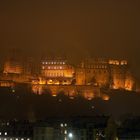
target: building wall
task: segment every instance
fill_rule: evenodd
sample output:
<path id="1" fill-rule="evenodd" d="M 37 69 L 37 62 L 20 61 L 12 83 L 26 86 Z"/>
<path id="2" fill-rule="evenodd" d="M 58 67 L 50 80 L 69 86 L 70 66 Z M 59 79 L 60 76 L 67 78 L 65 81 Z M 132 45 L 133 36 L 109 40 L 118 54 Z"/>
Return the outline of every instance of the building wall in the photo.
<path id="1" fill-rule="evenodd" d="M 42 61 L 41 66 L 41 72 L 42 76 L 47 77 L 53 78 L 58 77 L 62 77 L 71 78 L 73 77 L 74 69 L 71 65 L 67 64 L 67 61 L 65 60 L 56 60 L 58 59 L 54 60 L 53 59 L 51 60 L 46 60 Z"/>
<path id="2" fill-rule="evenodd" d="M 79 85 L 90 85 L 88 84 L 98 85 L 101 86 L 99 87 L 108 86 L 114 89 L 123 89 L 130 90 L 134 89 L 135 80 L 132 75 L 129 71 L 129 67 L 126 60 L 108 60 L 100 59 L 94 60 L 95 59 L 91 60 L 87 60 L 82 62 L 76 69 L 76 84 Z"/>
<path id="3" fill-rule="evenodd" d="M 4 65 L 4 69 L 3 73 L 6 73 L 7 75 L 7 73 L 20 74 L 23 72 L 23 68 L 21 64 L 19 62 L 13 61 L 6 61 Z"/>
<path id="4" fill-rule="evenodd" d="M 105 85 L 107 84 L 109 80 L 109 76 L 108 65 L 106 61 L 100 60 L 94 61 L 96 60 L 92 60 L 88 61 L 83 61 L 80 66 L 79 65 L 76 69 L 76 79 L 77 85 L 84 85 L 82 84 L 89 85 L 87 84 L 101 85 L 99 86 Z"/>
<path id="5" fill-rule="evenodd" d="M 54 140 L 54 128 L 52 127 L 35 127 L 34 129 L 33 136 L 33 140 Z"/>

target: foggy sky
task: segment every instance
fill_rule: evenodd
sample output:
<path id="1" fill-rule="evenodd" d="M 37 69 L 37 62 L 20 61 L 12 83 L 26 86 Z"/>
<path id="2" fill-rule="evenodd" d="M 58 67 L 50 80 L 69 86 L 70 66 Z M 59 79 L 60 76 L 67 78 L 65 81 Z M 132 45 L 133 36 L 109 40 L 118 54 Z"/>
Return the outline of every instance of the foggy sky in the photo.
<path id="1" fill-rule="evenodd" d="M 8 49 L 13 47 L 17 48 L 21 48 L 25 52 L 30 55 L 37 57 L 50 54 L 55 55 L 66 55 L 73 61 L 78 60 L 85 57 L 109 57 L 127 59 L 131 62 L 133 70 L 139 78 L 140 64 L 139 65 L 140 56 L 140 0 L 49 0 L 44 1 L 40 0 L 4 0 L 0 2 L 0 57 L 3 57 Z"/>

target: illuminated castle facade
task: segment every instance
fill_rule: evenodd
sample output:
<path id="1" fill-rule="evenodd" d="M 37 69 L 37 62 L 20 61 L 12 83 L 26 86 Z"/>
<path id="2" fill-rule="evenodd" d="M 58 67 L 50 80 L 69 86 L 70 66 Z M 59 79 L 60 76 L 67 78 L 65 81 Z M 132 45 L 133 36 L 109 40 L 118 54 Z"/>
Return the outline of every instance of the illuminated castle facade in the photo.
<path id="1" fill-rule="evenodd" d="M 46 79 L 47 84 L 71 84 L 72 80 L 74 77 L 74 67 L 72 65 L 68 64 L 67 60 L 66 60 L 59 58 L 57 59 L 46 59 L 41 62 L 41 77 L 44 79 Z"/>
<path id="2" fill-rule="evenodd" d="M 128 63 L 126 60 L 119 60 L 101 59 L 87 59 L 89 60 L 82 61 L 80 65 L 76 68 L 76 84 L 79 85 L 97 85 L 100 87 L 106 87 L 114 89 L 119 89 L 134 90 L 135 88 L 135 80 L 132 74 L 130 73 Z"/>
<path id="3" fill-rule="evenodd" d="M 28 59 L 24 61 L 18 58 L 18 56 L 13 53 L 14 55 L 8 57 L 10 58 L 5 61 L 5 62 L 3 70 L 3 73 L 1 73 L 0 80 L 1 85 L 6 85 L 1 83 L 8 83 L 4 81 L 10 81 L 24 83 L 28 83 L 32 85 L 65 85 L 69 86 L 73 85 L 78 86 L 95 86 L 100 88 L 121 89 L 130 90 L 128 91 L 136 90 L 136 81 L 129 69 L 128 61 L 124 60 L 102 59 L 99 58 L 95 59 L 86 59 L 79 64 L 74 66 L 69 63 L 66 59 L 58 58 L 47 58 L 40 61 L 39 69 L 36 67 L 32 58 Z M 34 71 L 37 69 L 37 72 Z"/>

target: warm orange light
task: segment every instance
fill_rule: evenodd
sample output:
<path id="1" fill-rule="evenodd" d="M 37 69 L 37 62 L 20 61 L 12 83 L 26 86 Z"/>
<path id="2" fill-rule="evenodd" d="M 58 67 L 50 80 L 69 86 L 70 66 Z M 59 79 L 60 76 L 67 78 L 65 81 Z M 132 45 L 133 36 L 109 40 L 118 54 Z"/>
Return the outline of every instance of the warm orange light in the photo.
<path id="1" fill-rule="evenodd" d="M 102 98 L 103 100 L 107 101 L 111 98 L 107 95 L 103 95 Z"/>
<path id="2" fill-rule="evenodd" d="M 54 94 L 51 96 L 55 97 L 58 95 Z"/>

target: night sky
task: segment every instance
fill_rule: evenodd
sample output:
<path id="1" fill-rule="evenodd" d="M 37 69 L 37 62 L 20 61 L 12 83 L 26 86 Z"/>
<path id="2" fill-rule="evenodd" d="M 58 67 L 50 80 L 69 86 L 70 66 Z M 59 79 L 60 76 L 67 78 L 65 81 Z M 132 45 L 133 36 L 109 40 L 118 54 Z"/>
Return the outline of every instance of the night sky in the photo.
<path id="1" fill-rule="evenodd" d="M 38 0 L 39 1 L 33 0 L 1 0 L 0 3 L 0 55 L 1 59 L 5 54 L 6 56 L 6 51 L 13 47 L 17 48 L 21 48 L 24 52 L 37 58 L 42 55 L 46 55 L 50 54 L 55 55 L 63 55 L 67 56 L 73 61 L 77 61 L 85 57 L 110 57 L 117 58 L 128 59 L 132 65 L 132 69 L 136 75 L 140 78 L 140 73 L 139 75 L 140 67 L 139 62 L 140 58 L 140 0 L 73 0 L 44 0 L 46 1 Z"/>

